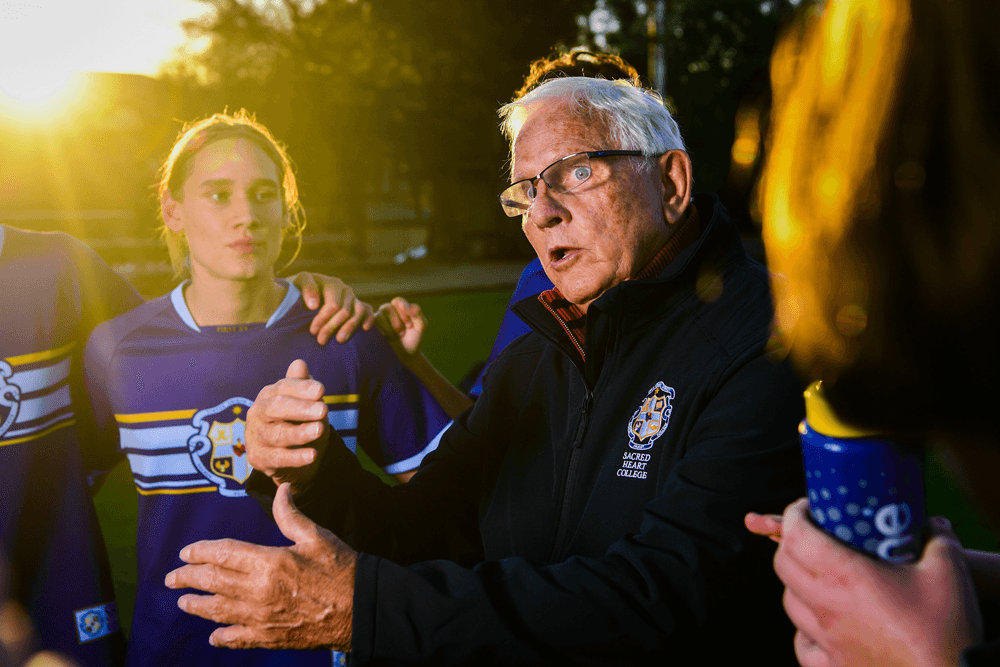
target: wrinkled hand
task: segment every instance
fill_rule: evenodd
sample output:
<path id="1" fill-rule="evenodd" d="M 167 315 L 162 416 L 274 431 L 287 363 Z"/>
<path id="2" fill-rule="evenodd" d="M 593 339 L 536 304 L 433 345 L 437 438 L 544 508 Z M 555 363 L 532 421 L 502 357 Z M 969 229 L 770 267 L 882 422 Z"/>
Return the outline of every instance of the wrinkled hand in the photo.
<path id="1" fill-rule="evenodd" d="M 808 501 L 803 498 L 787 507 L 780 523 L 780 543 L 774 559 L 775 571 L 785 585 L 784 608 L 798 630 L 794 643 L 797 658 L 804 667 L 919 666 L 957 665 L 962 650 L 982 639 L 982 620 L 961 546 L 946 519 L 931 518 L 932 535 L 919 562 L 908 564 L 883 563 L 843 545 L 809 521 Z"/>
<path id="2" fill-rule="evenodd" d="M 392 301 L 381 305 L 375 315 L 375 325 L 393 348 L 400 360 L 405 363 L 409 357 L 413 357 L 419 354 L 423 335 L 427 324 L 427 320 L 422 313 L 419 305 L 409 303 L 401 297 L 395 297 Z"/>
<path id="3" fill-rule="evenodd" d="M 248 411 L 245 429 L 248 461 L 250 465 L 271 477 L 277 486 L 287 481 L 292 484 L 295 492 L 303 491 L 315 474 L 329 440 L 329 428 L 326 419 L 328 410 L 323 400 L 324 386 L 310 377 L 304 360 L 295 360 L 289 367 L 285 378 L 263 388 Z"/>
<path id="4" fill-rule="evenodd" d="M 324 346 L 336 332 L 337 342 L 343 343 L 350 339 L 359 326 L 364 330 L 370 330 L 374 322 L 372 307 L 355 296 L 353 289 L 338 278 L 305 272 L 301 272 L 291 277 L 292 282 L 301 290 L 304 302 L 309 309 L 320 308 L 310 325 L 310 333 L 316 336 L 319 343 Z"/>
<path id="5" fill-rule="evenodd" d="M 342 651 L 350 651 L 356 553 L 329 531 L 319 527 L 294 507 L 290 485 L 284 484 L 278 489 L 273 506 L 274 519 L 282 533 L 295 544 L 289 547 L 264 547 L 228 539 L 200 541 L 186 546 L 179 556 L 187 564 L 167 574 L 165 582 L 170 589 L 196 588 L 212 595 L 185 594 L 178 599 L 178 607 L 184 611 L 227 626 L 215 630 L 209 637 L 210 645 L 232 648 L 305 649 L 330 648 Z"/>

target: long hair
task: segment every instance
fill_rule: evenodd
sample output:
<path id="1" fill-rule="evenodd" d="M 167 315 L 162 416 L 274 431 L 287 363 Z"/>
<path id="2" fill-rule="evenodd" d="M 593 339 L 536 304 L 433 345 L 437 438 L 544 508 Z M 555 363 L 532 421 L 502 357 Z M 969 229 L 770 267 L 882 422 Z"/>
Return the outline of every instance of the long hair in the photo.
<path id="1" fill-rule="evenodd" d="M 1000 99 L 994 84 L 1000 72 L 1000 42 L 994 33 L 1000 13 L 996 2 L 963 0 L 838 0 L 787 33 L 775 49 L 771 69 L 774 97 L 772 133 L 761 191 L 767 260 L 775 274 L 776 316 L 783 343 L 805 377 L 825 380 L 831 403 L 850 422 L 901 431 L 994 430 L 989 420 L 997 394 L 1000 286 Z"/>
<path id="2" fill-rule="evenodd" d="M 244 138 L 254 143 L 273 161 L 280 175 L 280 189 L 286 223 L 282 231 L 282 239 L 290 233 L 297 239 L 296 248 L 286 267 L 295 259 L 301 247 L 302 235 L 306 222 L 305 212 L 300 202 L 292 163 L 285 149 L 271 134 L 269 130 L 242 109 L 235 114 L 217 113 L 207 118 L 184 126 L 160 171 L 160 178 L 157 185 L 157 195 L 161 203 L 168 192 L 173 199 L 181 201 L 183 194 L 183 185 L 189 176 L 192 160 L 205 147 L 219 140 L 229 138 Z M 189 251 L 185 234 L 169 230 L 164 223 L 161 229 L 161 236 L 167 246 L 172 266 L 177 277 L 183 276 L 188 269 Z"/>

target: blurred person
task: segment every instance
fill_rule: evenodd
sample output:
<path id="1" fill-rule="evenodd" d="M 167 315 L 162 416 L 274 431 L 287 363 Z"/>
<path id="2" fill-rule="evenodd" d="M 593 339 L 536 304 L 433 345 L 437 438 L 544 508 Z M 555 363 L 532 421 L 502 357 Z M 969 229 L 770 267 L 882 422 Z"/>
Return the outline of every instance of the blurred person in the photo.
<path id="1" fill-rule="evenodd" d="M 135 289 L 102 261 L 88 246 L 66 234 L 33 232 L 0 224 L 0 486 L 0 550 L 8 555 L 12 579 L 10 593 L 29 613 L 42 649 L 59 651 L 83 665 L 122 664 L 125 651 L 105 545 L 92 500 L 93 486 L 85 470 L 110 469 L 115 460 L 98 461 L 81 373 L 82 346 L 94 326 L 143 303 Z M 330 337 L 329 324 L 343 324 L 342 335 L 366 324 L 370 312 L 341 281 L 319 277 L 326 303 L 311 325 L 320 336 Z M 297 279 L 314 308 L 320 297 L 314 277 L 303 273 Z"/>
<path id="2" fill-rule="evenodd" d="M 825 395 L 841 420 L 852 425 L 923 442 L 942 451 L 994 530 L 1000 530 L 1000 505 L 996 482 L 1000 456 L 993 410 L 997 400 L 997 342 L 1000 337 L 1000 226 L 997 219 L 1000 99 L 993 90 L 1000 70 L 999 5 L 975 0 L 843 0 L 828 3 L 821 14 L 784 38 L 771 59 L 775 96 L 774 131 L 763 184 L 764 235 L 770 267 L 783 276 L 774 282 L 781 338 L 805 379 L 823 379 Z M 773 567 L 786 586 L 784 605 L 796 628 L 795 651 L 803 666 L 1000 664 L 996 600 L 1000 591 L 999 555 L 964 551 L 946 519 L 934 518 L 921 560 L 908 565 L 882 563 L 842 545 L 811 523 L 806 498 L 788 506 L 782 517 L 751 514 L 746 519 L 749 528 L 780 542 Z"/>
<path id="3" fill-rule="evenodd" d="M 189 126 L 181 133 L 163 167 L 158 190 L 166 242 L 176 271 L 190 276 L 167 295 L 148 302 L 93 329 L 83 357 L 85 378 L 99 434 L 93 446 L 108 458 L 126 454 L 139 495 L 137 594 L 127 661 L 130 665 L 331 665 L 330 652 L 258 652 L 237 654 L 212 648 L 204 641 L 212 624 L 182 613 L 177 606 L 178 594 L 163 587 L 164 575 L 178 565 L 179 549 L 194 540 L 210 538 L 244 539 L 276 547 L 289 543 L 243 487 L 252 470 L 246 454 L 244 426 L 252 395 L 295 359 L 303 359 L 326 388 L 320 403 L 330 408 L 324 418 L 344 436 L 342 445 L 350 456 L 366 456 L 387 474 L 405 482 L 424 455 L 427 443 L 448 419 L 435 401 L 400 364 L 380 333 L 361 330 L 336 347 L 318 343 L 309 330 L 313 315 L 302 305 L 300 292 L 290 281 L 275 278 L 275 265 L 285 236 L 300 236 L 304 220 L 290 159 L 266 128 L 243 112 L 233 115 L 217 114 Z"/>
<path id="4" fill-rule="evenodd" d="M 691 195 L 691 164 L 676 124 L 659 97 L 628 82 L 572 77 L 550 80 L 501 111 L 513 158 L 510 185 L 500 197 L 508 216 L 517 217 L 555 287 L 514 307 L 533 330 L 509 345 L 487 372 L 483 395 L 449 429 L 409 483 L 389 489 L 362 471 L 326 422 L 322 384 L 306 378 L 297 363 L 286 378 L 262 390 L 249 414 L 246 439 L 255 470 L 248 484 L 256 493 L 273 495 L 274 521 L 295 546 L 279 550 L 229 540 L 199 541 L 181 551 L 184 566 L 166 576 L 167 587 L 206 590 L 179 598 L 182 610 L 222 623 L 208 638 L 214 646 L 351 649 L 352 663 L 515 664 L 718 664 L 745 659 L 748 641 L 774 664 L 791 663 L 791 627 L 781 610 L 779 582 L 769 576 L 770 545 L 748 534 L 741 523 L 746 510 L 782 506 L 803 491 L 796 426 L 804 411 L 798 381 L 787 364 L 770 360 L 767 349 L 772 311 L 766 271 L 745 253 L 737 232 L 714 195 Z"/>

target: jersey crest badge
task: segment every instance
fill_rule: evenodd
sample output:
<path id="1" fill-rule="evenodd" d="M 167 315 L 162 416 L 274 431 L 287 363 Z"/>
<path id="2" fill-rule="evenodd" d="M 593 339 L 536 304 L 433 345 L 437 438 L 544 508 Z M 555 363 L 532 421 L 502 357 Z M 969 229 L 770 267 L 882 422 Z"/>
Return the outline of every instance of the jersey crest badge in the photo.
<path id="1" fill-rule="evenodd" d="M 245 442 L 246 412 L 252 404 L 250 400 L 240 397 L 234 397 L 214 407 L 196 412 L 191 425 L 199 431 L 188 439 L 187 444 L 194 465 L 203 476 L 217 486 L 221 495 L 231 497 L 246 496 L 243 485 L 253 470 L 248 461 Z"/>
<path id="2" fill-rule="evenodd" d="M 13 375 L 13 370 L 7 362 L 0 360 L 0 438 L 8 431 L 16 419 L 19 411 L 20 399 L 20 387 L 8 381 Z"/>
<path id="3" fill-rule="evenodd" d="M 667 430 L 672 409 L 671 400 L 676 396 L 673 388 L 667 386 L 662 382 L 657 382 L 655 386 L 650 389 L 639 408 L 632 416 L 627 429 L 631 448 L 637 450 L 646 450 L 652 447 L 653 443 Z"/>

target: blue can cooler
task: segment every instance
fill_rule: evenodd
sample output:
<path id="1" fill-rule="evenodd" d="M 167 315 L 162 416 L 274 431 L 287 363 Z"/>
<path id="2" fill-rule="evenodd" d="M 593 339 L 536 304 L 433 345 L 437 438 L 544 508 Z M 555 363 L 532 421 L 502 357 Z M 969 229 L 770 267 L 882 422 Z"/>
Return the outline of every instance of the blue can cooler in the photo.
<path id="1" fill-rule="evenodd" d="M 883 560 L 893 562 L 908 562 L 918 559 L 922 551 L 926 520 L 923 455 L 920 450 L 875 437 L 838 437 L 825 435 L 814 430 L 806 419 L 799 426 L 805 466 L 810 508 L 815 523 L 843 542 Z"/>

